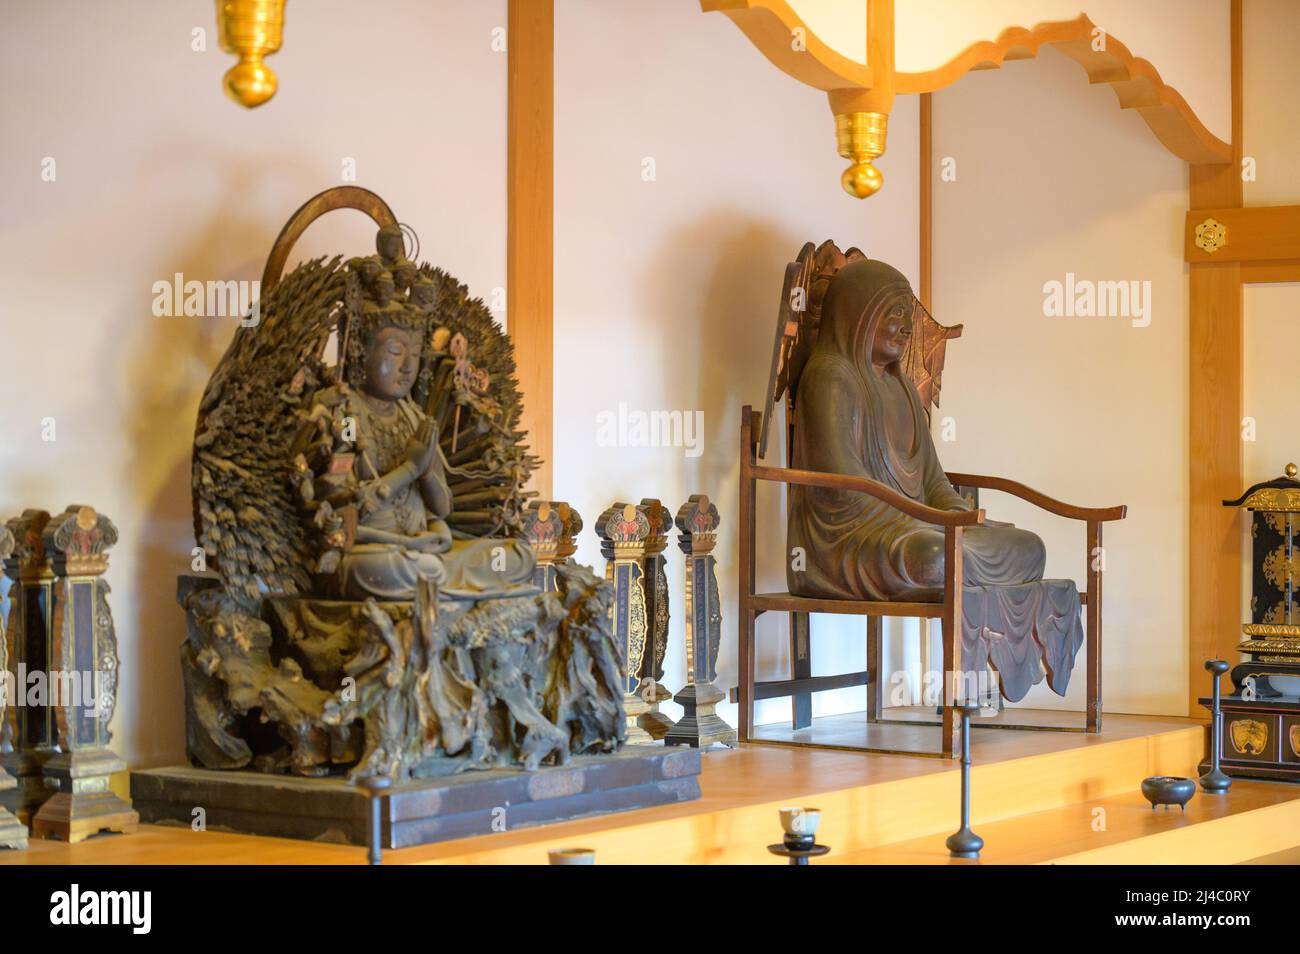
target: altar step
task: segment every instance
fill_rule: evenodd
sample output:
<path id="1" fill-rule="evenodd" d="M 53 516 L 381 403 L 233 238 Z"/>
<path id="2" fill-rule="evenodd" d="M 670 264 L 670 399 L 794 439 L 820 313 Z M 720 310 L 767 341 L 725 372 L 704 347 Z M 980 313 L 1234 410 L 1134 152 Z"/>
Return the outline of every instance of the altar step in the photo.
<path id="1" fill-rule="evenodd" d="M 796 745 L 745 745 L 739 750 L 706 752 L 699 802 L 525 832 L 506 833 L 395 853 L 393 862 L 483 864 L 541 863 L 548 848 L 578 846 L 595 849 L 599 864 L 774 864 L 765 846 L 781 839 L 777 809 L 790 804 L 820 808 L 823 816 L 817 839 L 834 849 L 826 859 L 886 864 L 872 853 L 900 848 L 915 854 L 937 845 L 939 855 L 928 860 L 947 861 L 942 841 L 957 825 L 961 773 L 957 764 L 946 760 L 813 749 Z M 976 827 L 1015 823 L 1028 815 L 1078 810 L 1080 804 L 1135 796 L 1142 778 L 1156 774 L 1192 775 L 1204 751 L 1204 725 L 1188 719 L 1108 715 L 1103 735 L 984 729 L 973 731 L 973 816 Z M 865 716 L 859 713 L 816 720 L 820 728 L 845 737 L 857 731 Z M 1046 723 L 1079 721 L 1074 714 L 1017 710 L 1014 717 Z M 888 727 L 900 738 L 939 730 L 914 724 Z M 894 713 L 910 721 L 930 718 L 927 712 Z"/>
<path id="2" fill-rule="evenodd" d="M 781 840 L 777 809 L 794 804 L 823 810 L 819 837 L 833 852 L 816 863 L 948 863 L 944 840 L 959 822 L 960 766 L 947 760 L 756 744 L 704 752 L 700 800 L 385 852 L 385 864 L 545 864 L 549 848 L 580 847 L 595 849 L 598 864 L 779 864 L 764 846 Z M 1084 863 L 1233 862 L 1283 856 L 1300 843 L 1300 786 L 1238 780 L 1228 795 L 1214 800 L 1198 791 L 1184 816 L 1176 810 L 1151 812 L 1138 791 L 1142 778 L 1158 774 L 1194 776 L 1205 745 L 1205 725 L 1186 719 L 1106 714 L 1103 734 L 973 729 L 972 807 L 974 828 L 987 842 L 981 863 Z M 363 863 L 365 851 L 354 847 L 142 826 L 139 835 L 96 839 L 74 846 L 35 842 L 28 852 L 0 852 L 0 864 L 79 863 Z M 830 717 L 846 736 L 860 730 L 860 715 Z M 1015 711 L 1015 718 L 1064 719 L 1060 714 Z M 939 731 L 914 725 L 896 727 L 902 734 Z"/>
<path id="3" fill-rule="evenodd" d="M 1119 865 L 1182 864 L 1295 863 L 1294 852 L 1300 848 L 1300 786 L 1238 779 L 1225 797 L 1197 792 L 1185 810 L 1152 808 L 1139 792 L 1088 800 L 1003 821 L 972 825 L 986 843 L 979 860 L 950 859 L 944 844 L 947 832 L 859 851 L 831 854 L 824 862 L 849 865 L 970 864 L 1080 864 Z"/>

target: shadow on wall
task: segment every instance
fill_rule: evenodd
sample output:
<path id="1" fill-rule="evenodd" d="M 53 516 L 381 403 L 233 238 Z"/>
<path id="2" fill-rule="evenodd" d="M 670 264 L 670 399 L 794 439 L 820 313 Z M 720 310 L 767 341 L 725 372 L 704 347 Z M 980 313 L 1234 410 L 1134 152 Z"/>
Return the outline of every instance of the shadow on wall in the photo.
<path id="1" fill-rule="evenodd" d="M 120 326 L 136 332 L 124 337 L 114 363 L 125 370 L 128 392 L 120 397 L 129 451 L 123 458 L 122 486 L 129 491 L 135 524 L 122 538 L 135 552 L 134 598 L 129 619 L 118 613 L 118 632 L 130 632 L 131 657 L 123 660 L 124 677 L 136 683 L 128 702 L 138 710 L 129 740 L 118 741 L 121 749 L 135 752 L 140 767 L 184 761 L 184 709 L 179 650 L 186 633 L 185 618 L 175 599 L 177 575 L 192 571 L 194 539 L 191 497 L 190 458 L 198 404 L 210 375 L 238 327 L 238 318 L 150 315 L 152 296 L 144 297 L 154 281 L 171 281 L 175 273 L 200 281 L 260 278 L 263 262 L 255 250 L 266 248 L 279 227 L 279 209 L 265 217 L 236 217 L 232 213 L 217 214 L 193 230 L 187 246 L 160 252 L 140 296 L 133 298 Z M 265 181 L 266 169 L 238 163 L 231 165 L 223 195 L 248 195 Z"/>
<path id="2" fill-rule="evenodd" d="M 762 409 L 785 266 L 808 238 L 738 208 L 721 208 L 706 212 L 693 223 L 673 232 L 640 275 L 645 313 L 661 316 L 660 361 L 672 405 L 704 410 L 705 439 L 701 456 L 688 463 L 683 475 L 682 493 L 705 492 L 717 502 L 721 517 L 716 555 L 724 629 L 718 664 L 718 685 L 725 690 L 736 683 L 739 546 L 739 430 L 743 405 Z M 756 510 L 759 588 L 785 590 L 785 517 L 782 496 L 760 490 Z M 758 663 L 760 671 L 787 667 L 786 639 L 764 639 Z M 666 675 L 670 685 L 680 684 L 686 676 L 678 636 L 674 636 L 668 661 L 676 663 Z M 769 459 L 778 460 L 782 442 L 776 433 L 768 449 Z"/>

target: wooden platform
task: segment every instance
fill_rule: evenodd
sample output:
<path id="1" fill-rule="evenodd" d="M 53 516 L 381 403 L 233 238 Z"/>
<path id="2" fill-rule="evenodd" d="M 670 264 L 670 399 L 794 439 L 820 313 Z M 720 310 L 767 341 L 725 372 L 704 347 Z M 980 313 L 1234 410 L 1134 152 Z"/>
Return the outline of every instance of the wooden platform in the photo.
<path id="1" fill-rule="evenodd" d="M 698 798 L 701 752 L 687 747 L 627 746 L 615 753 L 577 756 L 562 766 L 545 766 L 534 772 L 510 767 L 413 780 L 392 786 L 381 798 L 382 848 L 396 849 L 493 833 L 501 827 L 526 828 L 586 817 L 666 805 Z M 191 827 L 194 806 L 203 806 L 208 830 L 365 846 L 368 838 L 370 802 L 366 794 L 340 777 L 306 778 L 249 771 L 213 771 L 185 765 L 132 772 L 131 797 L 141 819 L 154 824 Z"/>
<path id="2" fill-rule="evenodd" d="M 705 753 L 699 801 L 386 852 L 385 864 L 545 864 L 547 848 L 580 846 L 596 849 L 598 864 L 778 863 L 764 848 L 780 837 L 777 808 L 791 803 L 823 809 L 819 839 L 833 848 L 823 863 L 948 863 L 942 840 L 957 824 L 959 770 L 948 761 L 756 744 Z M 1229 795 L 1214 800 L 1198 792 L 1186 814 L 1150 811 L 1136 789 L 1145 775 L 1193 773 L 1204 751 L 1205 726 L 1192 720 L 1107 714 L 1103 735 L 983 730 L 974 732 L 973 823 L 988 844 L 982 863 L 1231 862 L 1289 858 L 1300 843 L 1300 786 L 1238 780 Z M 365 852 L 353 847 L 143 826 L 136 835 L 100 837 L 76 846 L 36 842 L 26 852 L 0 852 L 0 864 L 121 863 L 272 864 L 360 864 Z"/>
<path id="3" fill-rule="evenodd" d="M 941 723 L 935 709 L 919 706 L 884 709 L 884 720 L 876 723 L 866 722 L 863 712 L 817 717 L 808 728 L 793 730 L 789 721 L 755 726 L 752 741 L 795 746 L 814 746 L 855 751 L 864 749 L 887 750 L 893 753 L 938 756 Z M 1008 752 L 1026 755 L 1050 750 L 1060 741 L 1047 738 L 1035 742 L 1021 737 L 1027 733 L 1084 732 L 1084 713 L 1067 711 L 1007 708 L 1002 713 L 973 720 L 974 745 L 988 757 L 995 759 Z"/>

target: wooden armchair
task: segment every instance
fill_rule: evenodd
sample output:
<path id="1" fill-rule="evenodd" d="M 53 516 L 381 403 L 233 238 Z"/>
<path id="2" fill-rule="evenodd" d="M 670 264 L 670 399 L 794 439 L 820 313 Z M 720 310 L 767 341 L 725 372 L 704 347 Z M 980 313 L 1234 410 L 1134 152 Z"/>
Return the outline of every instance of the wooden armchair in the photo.
<path id="1" fill-rule="evenodd" d="M 739 684 L 731 696 L 739 705 L 739 742 L 781 742 L 754 738 L 754 705 L 757 700 L 792 697 L 794 729 L 812 725 L 812 693 L 860 685 L 867 687 L 867 721 L 882 722 L 881 621 L 885 616 L 941 620 L 944 675 L 962 672 L 963 531 L 984 522 L 984 510 L 949 511 L 932 508 L 869 478 L 760 465 L 775 406 L 786 395 L 788 447 L 792 445 L 794 386 L 815 338 L 820 299 L 836 269 L 860 254 L 854 248 L 843 254 L 829 242 L 816 249 L 809 243 L 787 270 L 764 415 L 743 407 L 740 440 Z M 759 593 L 755 589 L 756 489 L 758 481 L 863 492 L 916 519 L 943 529 L 945 556 L 942 602 L 863 601 L 798 597 L 787 592 Z M 1086 589 L 1080 594 L 1085 620 L 1087 700 L 1085 725 L 1067 731 L 1101 731 L 1101 661 L 1102 577 L 1099 561 L 1103 523 L 1124 518 L 1127 507 L 1089 508 L 1066 504 L 1007 478 L 956 473 L 946 474 L 954 487 L 996 490 L 1017 496 L 1052 514 L 1086 523 Z M 821 677 L 811 675 L 810 615 L 814 613 L 858 615 L 867 617 L 867 670 Z M 909 351 L 902 363 L 916 385 L 926 409 L 937 403 L 946 340 L 959 336 L 962 326 L 943 327 L 926 312 L 917 325 Z M 758 682 L 755 677 L 757 616 L 768 611 L 790 613 L 790 679 Z M 940 752 L 916 753 L 955 759 L 961 755 L 960 724 L 954 708 L 956 685 L 945 677 Z M 859 750 L 888 752 L 896 749 L 851 746 Z M 789 307 L 801 299 L 806 309 Z"/>

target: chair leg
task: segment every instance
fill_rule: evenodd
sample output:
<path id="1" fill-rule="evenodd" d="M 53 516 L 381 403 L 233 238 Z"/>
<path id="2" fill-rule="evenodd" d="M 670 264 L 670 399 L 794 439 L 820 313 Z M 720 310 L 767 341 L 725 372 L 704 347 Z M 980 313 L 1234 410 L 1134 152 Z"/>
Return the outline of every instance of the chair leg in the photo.
<path id="1" fill-rule="evenodd" d="M 881 645 L 882 619 L 871 615 L 867 620 L 867 723 L 880 722 L 883 714 L 882 697 L 883 693 L 881 660 L 882 656 Z"/>
<path id="2" fill-rule="evenodd" d="M 1086 731 L 1093 734 L 1100 733 L 1102 725 L 1102 671 L 1101 667 L 1102 639 L 1102 561 L 1104 557 L 1102 546 L 1102 523 L 1090 520 L 1087 525 L 1087 584 L 1088 602 L 1085 608 L 1085 631 L 1087 679 L 1086 718 Z"/>
<path id="3" fill-rule="evenodd" d="M 755 636 L 756 614 L 742 603 L 740 626 L 740 670 L 738 674 L 739 691 L 738 742 L 748 742 L 751 737 L 754 713 L 755 673 Z"/>
<path id="4" fill-rule="evenodd" d="M 797 680 L 811 677 L 810 614 L 801 612 L 789 612 L 790 632 L 791 680 Z M 799 692 L 792 695 L 792 728 L 796 730 L 810 727 L 812 719 L 812 692 Z"/>
<path id="5" fill-rule="evenodd" d="M 961 729 L 960 720 L 957 716 L 958 692 L 964 668 L 962 657 L 962 626 L 963 536 L 961 527 L 946 527 L 945 532 L 945 586 L 942 622 L 943 638 L 943 677 L 942 754 L 950 759 L 962 756 Z"/>

